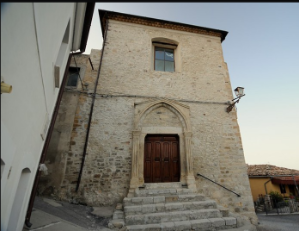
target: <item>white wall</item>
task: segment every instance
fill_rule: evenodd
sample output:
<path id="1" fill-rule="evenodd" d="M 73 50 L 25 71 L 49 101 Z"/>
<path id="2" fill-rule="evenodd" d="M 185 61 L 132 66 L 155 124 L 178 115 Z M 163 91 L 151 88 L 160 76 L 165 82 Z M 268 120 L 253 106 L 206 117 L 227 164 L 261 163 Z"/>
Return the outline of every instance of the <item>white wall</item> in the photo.
<path id="1" fill-rule="evenodd" d="M 5 163 L 1 178 L 1 230 L 22 230 L 33 184 L 44 142 L 41 136 L 45 127 L 47 132 L 52 116 L 59 90 L 55 88 L 54 69 L 67 25 L 70 19 L 69 43 L 61 56 L 61 71 L 60 82 L 61 82 L 71 47 L 73 31 L 73 21 L 75 13 L 75 3 L 1 3 L 1 80 L 8 84 L 12 85 L 12 92 L 1 94 L 1 159 Z M 29 186 L 24 193 L 24 201 L 14 208 L 20 211 L 18 219 L 8 228 L 8 224 L 14 200 L 19 198 L 17 190 L 21 174 L 25 168 L 30 169 L 27 173 Z"/>

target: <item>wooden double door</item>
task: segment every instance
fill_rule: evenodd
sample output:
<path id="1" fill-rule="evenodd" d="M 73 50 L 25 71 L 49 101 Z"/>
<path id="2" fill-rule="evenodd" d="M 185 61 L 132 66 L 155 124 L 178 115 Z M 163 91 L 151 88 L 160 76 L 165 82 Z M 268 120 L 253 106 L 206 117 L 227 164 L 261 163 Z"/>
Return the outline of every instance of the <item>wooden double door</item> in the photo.
<path id="1" fill-rule="evenodd" d="M 179 139 L 178 135 L 147 135 L 145 139 L 144 165 L 144 177 L 145 183 L 175 182 L 179 182 L 180 174 L 179 146 Z"/>

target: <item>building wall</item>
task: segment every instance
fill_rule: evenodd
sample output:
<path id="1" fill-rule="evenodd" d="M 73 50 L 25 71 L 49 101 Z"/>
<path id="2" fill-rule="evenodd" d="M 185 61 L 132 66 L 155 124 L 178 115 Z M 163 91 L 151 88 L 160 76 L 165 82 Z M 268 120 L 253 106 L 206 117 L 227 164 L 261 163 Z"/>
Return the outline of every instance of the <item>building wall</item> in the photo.
<path id="1" fill-rule="evenodd" d="M 12 93 L 1 95 L 1 219 L 1 230 L 22 230 L 33 184 L 45 139 L 52 116 L 59 90 L 55 87 L 54 72 L 54 66 L 57 62 L 58 57 L 61 58 L 60 83 L 62 78 L 71 47 L 73 27 L 74 9 L 75 3 L 64 3 L 60 4 L 50 3 L 2 3 L 1 8 L 1 80 L 8 84 L 12 85 Z M 69 36 L 63 51 L 59 56 L 61 44 L 69 21 L 70 21 Z M 13 203 L 18 201 L 17 206 Z M 25 180 L 27 184 L 23 186 Z M 10 218 L 14 221 L 10 223 Z"/>
<path id="2" fill-rule="evenodd" d="M 48 168 L 48 175 L 42 174 L 38 187 L 40 194 L 58 199 L 67 200 L 72 199 L 71 193 L 74 194 L 77 183 L 80 170 L 85 142 L 90 111 L 92 100 L 92 92 L 93 94 L 97 76 L 101 52 L 100 50 L 92 49 L 90 55 L 77 55 L 72 57 L 70 67 L 80 67 L 80 76 L 82 83 L 79 78 L 76 87 L 70 87 L 66 86 L 63 95 L 59 109 L 58 116 L 55 123 L 53 133 L 50 142 L 45 162 Z M 93 66 L 93 69 L 88 59 L 90 58 Z"/>
<path id="3" fill-rule="evenodd" d="M 63 199 L 70 199 L 74 198 L 89 205 L 114 205 L 122 200 L 128 194 L 131 175 L 133 144 L 133 137 L 135 110 L 141 104 L 163 98 L 171 99 L 189 109 L 192 132 L 192 154 L 197 191 L 217 201 L 218 204 L 227 208 L 240 219 L 250 220 L 253 224 L 257 222 L 253 204 L 236 113 L 234 109 L 231 113 L 226 112 L 227 104 L 233 97 L 227 66 L 223 58 L 221 38 L 204 35 L 127 23 L 110 20 L 103 56 L 91 124 L 87 150 L 79 191 L 75 191 L 80 160 L 82 135 L 84 130 L 83 124 L 76 121 L 76 117 L 88 114 L 90 108 L 82 106 L 89 105 L 87 98 L 78 104 L 73 125 L 69 148 L 65 175 L 56 195 Z M 151 40 L 162 38 L 174 41 L 179 44 L 175 52 L 175 73 L 154 71 L 153 64 L 154 47 Z M 182 123 L 173 112 L 161 106 L 148 114 L 143 121 L 145 127 L 154 127 L 167 128 L 180 128 Z M 241 195 L 241 198 L 201 177 L 197 177 L 197 172 L 219 183 Z M 185 150 L 181 146 L 180 153 Z"/>
<path id="4" fill-rule="evenodd" d="M 265 186 L 264 184 L 271 179 L 267 177 L 265 178 L 258 178 L 253 177 L 249 178 L 250 185 L 253 198 L 253 201 L 258 201 L 256 200 L 260 197 L 258 196 L 261 195 L 265 196 L 266 194 Z M 276 192 L 281 193 L 281 191 L 279 185 L 275 184 L 274 185 L 271 181 L 266 184 L 267 192 L 268 193 L 270 193 L 272 191 Z M 290 190 L 288 186 L 288 185 L 285 185 L 286 194 L 281 194 L 289 198 Z"/>
<path id="5" fill-rule="evenodd" d="M 159 98 L 175 99 L 189 107 L 192 127 L 192 154 L 194 166 L 194 175 L 200 173 L 215 181 L 240 194 L 241 198 L 200 177 L 196 177 L 196 183 L 198 191 L 217 201 L 220 205 L 229 208 L 231 212 L 256 220 L 247 173 L 236 112 L 227 113 L 225 103 L 233 98 L 227 66 L 223 59 L 222 49 L 220 38 L 198 34 L 158 28 L 109 20 L 109 26 L 100 75 L 92 122 L 88 146 L 88 155 L 85 162 L 81 190 L 87 203 L 93 205 L 111 205 L 122 201 L 128 192 L 131 170 L 132 142 L 132 135 L 135 105 L 147 101 Z M 175 52 L 175 73 L 153 71 L 153 51 L 152 40 L 156 38 L 166 38 L 177 42 L 178 46 Z M 172 127 L 177 125 L 176 119 Z"/>

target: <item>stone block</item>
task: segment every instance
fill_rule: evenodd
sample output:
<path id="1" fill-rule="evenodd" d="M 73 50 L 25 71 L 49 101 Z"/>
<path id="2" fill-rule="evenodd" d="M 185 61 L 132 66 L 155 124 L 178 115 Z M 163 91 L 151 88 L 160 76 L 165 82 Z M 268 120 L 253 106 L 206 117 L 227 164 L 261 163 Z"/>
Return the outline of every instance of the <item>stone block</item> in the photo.
<path id="1" fill-rule="evenodd" d="M 145 215 L 126 215 L 125 218 L 126 225 L 137 225 L 144 224 L 145 217 L 143 216 Z"/>
<path id="2" fill-rule="evenodd" d="M 211 229 L 212 222 L 207 219 L 200 219 L 198 220 L 193 220 L 189 221 L 191 222 L 191 229 L 193 230 L 197 230 L 204 231 L 209 229 L 210 227 Z"/>
<path id="3" fill-rule="evenodd" d="M 126 228 L 127 231 L 145 231 L 146 228 L 145 225 L 127 225 Z"/>
<path id="4" fill-rule="evenodd" d="M 236 225 L 237 223 L 237 222 L 236 218 L 232 217 L 223 217 L 224 221 L 225 219 L 225 224 L 229 226 L 232 225 Z"/>
<path id="5" fill-rule="evenodd" d="M 185 221 L 189 220 L 189 213 L 191 212 L 187 211 L 177 211 L 173 212 L 167 213 L 167 215 L 163 220 L 162 218 L 163 222 L 170 221 L 176 222 L 177 221 Z"/>
<path id="6" fill-rule="evenodd" d="M 158 192 L 158 194 L 169 194 L 170 193 L 170 189 L 159 189 Z"/>
<path id="7" fill-rule="evenodd" d="M 108 225 L 109 228 L 111 229 L 116 228 L 120 229 L 124 227 L 125 223 L 124 219 L 114 219 L 116 220 L 111 220 Z"/>
<path id="8" fill-rule="evenodd" d="M 221 213 L 222 217 L 228 217 L 229 215 L 229 210 L 227 209 L 219 209 Z"/>
<path id="9" fill-rule="evenodd" d="M 148 225 L 143 225 L 145 226 L 145 230 L 148 231 L 160 231 L 161 229 L 161 225 L 159 224 L 146 224 Z"/>
<path id="10" fill-rule="evenodd" d="M 175 223 L 173 222 L 165 222 L 160 224 L 163 226 L 161 227 L 163 231 L 174 231 L 175 229 Z"/>
<path id="11" fill-rule="evenodd" d="M 142 203 L 145 204 L 152 204 L 153 202 L 153 197 L 143 197 L 142 199 Z"/>
<path id="12" fill-rule="evenodd" d="M 181 203 L 183 204 L 183 209 L 186 210 L 196 209 L 195 202 L 185 202 Z"/>
<path id="13" fill-rule="evenodd" d="M 168 211 L 183 210 L 184 208 L 183 209 L 183 204 L 181 203 L 167 203 L 169 204 L 165 204 L 165 210 Z"/>
<path id="14" fill-rule="evenodd" d="M 158 212 L 165 212 L 165 204 L 163 203 L 158 203 L 154 205 L 155 207 L 155 211 Z"/>
<path id="15" fill-rule="evenodd" d="M 189 218 L 190 220 L 205 219 L 212 218 L 216 218 L 220 217 L 219 212 L 218 210 L 214 209 L 203 209 L 199 210 L 188 211 L 189 213 Z"/>
<path id="16" fill-rule="evenodd" d="M 181 195 L 178 195 L 178 201 L 188 201 L 195 200 L 195 196 L 197 195 L 190 195 L 185 194 Z"/>
<path id="17" fill-rule="evenodd" d="M 126 206 L 124 207 L 124 211 L 126 214 L 129 213 L 138 213 L 142 211 L 142 207 L 141 205 L 138 205 L 134 206 Z"/>
<path id="18" fill-rule="evenodd" d="M 154 213 L 152 214 L 145 214 L 145 218 L 147 219 L 146 223 L 151 224 L 157 224 L 163 222 L 168 221 L 168 215 L 164 213 Z"/>
<path id="19" fill-rule="evenodd" d="M 113 215 L 113 219 L 124 219 L 124 213 L 122 212 L 117 212 L 115 211 Z"/>
<path id="20" fill-rule="evenodd" d="M 91 213 L 100 217 L 104 217 L 106 218 L 111 217 L 114 213 L 114 208 L 112 207 L 93 207 L 93 211 Z"/>
<path id="21" fill-rule="evenodd" d="M 207 220 L 211 221 L 213 227 L 218 227 L 225 226 L 225 220 L 222 218 L 210 218 Z"/>
<path id="22" fill-rule="evenodd" d="M 179 196 L 166 196 L 165 198 L 165 202 L 177 202 L 179 198 L 177 197 Z"/>
<path id="23" fill-rule="evenodd" d="M 169 192 L 171 194 L 176 194 L 177 193 L 176 189 L 170 189 Z"/>
<path id="24" fill-rule="evenodd" d="M 144 213 L 152 213 L 156 211 L 155 207 L 156 206 L 152 204 L 148 204 L 146 205 L 142 205 L 142 207 L 141 212 Z"/>
<path id="25" fill-rule="evenodd" d="M 121 210 L 123 208 L 123 204 L 121 203 L 117 203 L 116 208 L 117 209 Z"/>
<path id="26" fill-rule="evenodd" d="M 186 231 L 191 229 L 191 222 L 189 221 L 177 221 L 179 222 L 174 222 L 175 226 L 175 230 L 178 231 Z"/>
<path id="27" fill-rule="evenodd" d="M 142 204 L 143 200 L 143 197 L 133 197 L 135 198 L 131 198 L 131 202 L 134 203 L 138 203 Z"/>
<path id="28" fill-rule="evenodd" d="M 156 203 L 160 203 L 165 202 L 165 196 L 155 196 L 157 197 L 153 197 L 153 202 Z"/>

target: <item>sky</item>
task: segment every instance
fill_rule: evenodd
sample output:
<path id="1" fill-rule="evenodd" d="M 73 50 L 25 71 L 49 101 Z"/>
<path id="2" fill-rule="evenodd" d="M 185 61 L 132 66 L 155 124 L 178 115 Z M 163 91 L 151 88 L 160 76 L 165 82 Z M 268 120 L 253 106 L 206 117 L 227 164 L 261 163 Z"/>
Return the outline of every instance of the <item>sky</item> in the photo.
<path id="1" fill-rule="evenodd" d="M 299 3 L 96 3 L 85 54 L 89 54 L 92 49 L 102 49 L 102 37 L 98 9 L 113 11 L 177 22 L 227 31 L 228 35 L 222 44 L 224 59 L 228 66 L 232 89 L 240 86 L 245 88 L 245 95 L 236 106 L 246 164 L 267 164 L 299 170 Z"/>

